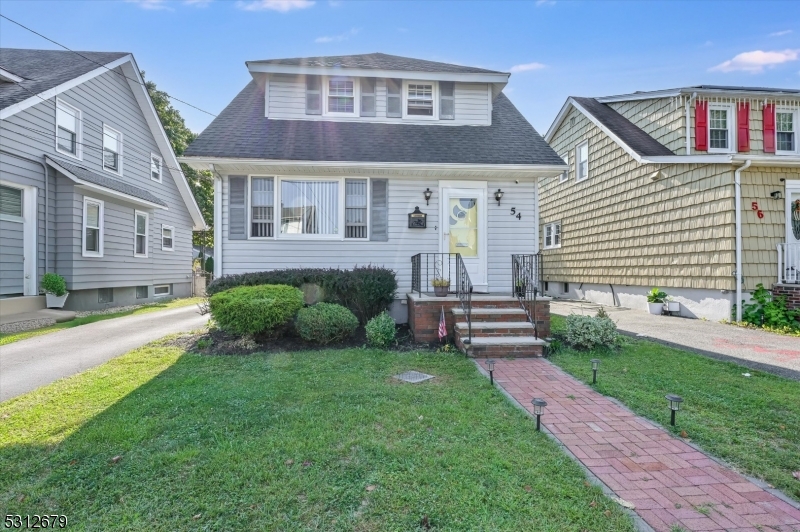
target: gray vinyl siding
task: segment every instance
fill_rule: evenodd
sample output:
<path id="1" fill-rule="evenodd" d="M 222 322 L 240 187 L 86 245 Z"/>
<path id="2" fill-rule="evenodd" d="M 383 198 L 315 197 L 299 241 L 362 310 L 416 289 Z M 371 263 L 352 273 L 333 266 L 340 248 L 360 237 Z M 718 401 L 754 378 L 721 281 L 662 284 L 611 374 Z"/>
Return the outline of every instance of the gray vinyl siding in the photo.
<path id="1" fill-rule="evenodd" d="M 270 119 L 307 120 L 332 120 L 324 115 L 307 115 L 305 107 L 305 81 L 303 76 L 283 74 L 271 74 L 269 78 L 269 106 L 268 115 Z M 488 83 L 467 83 L 455 82 L 455 119 L 435 121 L 417 119 L 417 123 L 444 125 L 490 125 L 491 106 Z M 416 122 L 412 119 L 386 118 L 386 80 L 378 77 L 376 85 L 376 117 L 334 117 L 335 121 L 360 121 L 402 123 Z"/>
<path id="2" fill-rule="evenodd" d="M 39 203 L 38 232 L 40 275 L 46 270 L 55 271 L 66 278 L 69 290 L 187 282 L 191 273 L 191 253 L 192 221 L 188 210 L 164 161 L 162 183 L 150 180 L 150 152 L 161 155 L 127 80 L 116 73 L 106 72 L 59 95 L 60 99 L 81 110 L 83 122 L 83 160 L 76 163 L 90 170 L 147 190 L 168 204 L 168 210 L 136 207 L 112 196 L 81 190 L 67 178 L 50 169 L 49 212 L 49 265 L 44 264 L 44 186 L 41 166 L 28 163 L 2 155 L 2 179 L 38 187 Z M 55 98 L 49 98 L 0 122 L 0 148 L 39 160 L 46 154 L 69 158 L 55 151 Z M 84 195 L 105 201 L 105 257 L 81 257 L 82 216 Z M 102 132 L 103 122 L 123 133 L 123 153 L 122 176 L 106 172 L 102 167 Z M 133 257 L 134 227 L 134 208 L 149 213 L 149 253 L 146 259 Z M 162 251 L 160 237 L 162 224 L 174 226 L 174 252 Z"/>
<path id="3" fill-rule="evenodd" d="M 351 268 L 357 265 L 381 265 L 395 270 L 399 284 L 398 295 L 402 299 L 411 288 L 411 257 L 417 253 L 438 253 L 440 235 L 438 182 L 429 178 L 398 177 L 388 179 L 388 241 L 308 240 L 269 239 L 231 240 L 227 239 L 229 212 L 227 177 L 223 181 L 222 216 L 222 274 L 229 274 L 297 267 L 328 267 Z M 487 200 L 488 283 L 490 292 L 511 292 L 511 255 L 515 253 L 535 253 L 538 245 L 538 214 L 535 210 L 536 202 L 536 189 L 532 180 L 516 183 L 512 180 L 488 181 Z M 417 205 L 427 216 L 427 229 L 408 229 L 408 216 Z M 493 192 L 500 187 L 505 193 L 500 207 L 494 199 Z M 434 193 L 426 206 L 422 192 L 429 186 Z M 519 221 L 509 213 L 512 206 L 523 214 Z"/>
<path id="4" fill-rule="evenodd" d="M 2 241 L 0 241 L 0 296 L 23 293 L 24 288 L 23 243 L 23 223 L 5 220 L 0 220 L 0 234 L 2 234 Z"/>

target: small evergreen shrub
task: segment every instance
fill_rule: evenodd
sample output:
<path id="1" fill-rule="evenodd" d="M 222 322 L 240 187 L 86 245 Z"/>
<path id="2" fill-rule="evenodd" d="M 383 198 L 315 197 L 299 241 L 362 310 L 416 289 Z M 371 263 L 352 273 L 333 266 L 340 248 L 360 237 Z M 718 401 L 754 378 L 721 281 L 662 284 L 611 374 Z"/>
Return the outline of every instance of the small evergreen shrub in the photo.
<path id="1" fill-rule="evenodd" d="M 365 328 L 367 341 L 369 346 L 381 348 L 388 347 L 395 339 L 396 332 L 395 321 L 385 310 L 384 312 L 370 319 Z"/>
<path id="2" fill-rule="evenodd" d="M 209 307 L 213 318 L 222 330 L 241 335 L 256 335 L 274 333 L 289 323 L 303 306 L 303 294 L 299 289 L 284 285 L 262 285 L 260 286 L 242 286 L 214 294 L 209 300 Z"/>
<path id="3" fill-rule="evenodd" d="M 591 349 L 600 346 L 610 347 L 616 344 L 618 340 L 618 335 L 616 325 L 609 317 L 597 317 L 572 314 L 566 317 L 566 328 L 565 341 L 573 347 Z"/>
<path id="4" fill-rule="evenodd" d="M 59 297 L 64 296 L 67 292 L 65 279 L 60 275 L 53 273 L 45 273 L 42 277 L 40 285 L 42 291 Z"/>
<path id="5" fill-rule="evenodd" d="M 359 324 L 355 315 L 347 308 L 338 304 L 326 303 L 319 303 L 312 306 L 301 309 L 298 313 L 295 325 L 297 332 L 304 340 L 324 345 L 332 342 L 341 341 L 353 335 Z"/>
<path id="6" fill-rule="evenodd" d="M 787 296 L 775 296 L 759 282 L 751 297 L 754 303 L 746 304 L 742 300 L 742 321 L 756 326 L 777 329 L 800 329 L 800 309 L 792 310 L 787 307 Z M 736 316 L 736 306 L 733 306 L 733 320 Z"/>

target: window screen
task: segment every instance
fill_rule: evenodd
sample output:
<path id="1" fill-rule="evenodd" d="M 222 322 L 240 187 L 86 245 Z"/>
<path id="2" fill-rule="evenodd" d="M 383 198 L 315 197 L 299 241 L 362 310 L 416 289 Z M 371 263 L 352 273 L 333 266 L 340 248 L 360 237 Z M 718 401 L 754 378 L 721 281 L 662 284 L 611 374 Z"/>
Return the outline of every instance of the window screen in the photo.
<path id="1" fill-rule="evenodd" d="M 367 179 L 346 179 L 345 184 L 346 195 L 345 200 L 345 238 L 367 238 Z"/>
<path id="2" fill-rule="evenodd" d="M 273 178 L 253 177 L 251 181 L 251 237 L 270 237 L 274 236 L 274 182 Z"/>

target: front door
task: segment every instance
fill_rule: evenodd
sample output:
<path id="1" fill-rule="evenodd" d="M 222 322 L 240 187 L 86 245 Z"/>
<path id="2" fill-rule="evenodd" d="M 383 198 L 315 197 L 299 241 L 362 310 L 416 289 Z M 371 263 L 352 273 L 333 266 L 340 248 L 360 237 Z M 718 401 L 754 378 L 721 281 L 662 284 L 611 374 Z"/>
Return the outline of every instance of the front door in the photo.
<path id="1" fill-rule="evenodd" d="M 786 282 L 800 283 L 800 180 L 786 180 L 786 245 L 784 251 L 784 270 L 783 275 Z"/>
<path id="2" fill-rule="evenodd" d="M 442 197 L 441 202 L 441 215 L 440 252 L 445 253 L 460 253 L 471 280 L 475 292 L 488 292 L 486 231 L 487 225 L 487 189 L 485 183 L 478 185 L 465 183 L 452 186 L 440 184 Z M 455 285 L 455 272 L 451 272 L 451 286 Z"/>

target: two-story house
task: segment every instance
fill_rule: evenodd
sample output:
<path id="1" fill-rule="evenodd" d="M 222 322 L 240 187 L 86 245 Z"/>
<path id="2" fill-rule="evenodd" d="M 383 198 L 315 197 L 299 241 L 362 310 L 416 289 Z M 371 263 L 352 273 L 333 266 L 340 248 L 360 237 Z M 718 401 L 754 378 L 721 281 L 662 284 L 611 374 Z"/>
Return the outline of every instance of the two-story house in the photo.
<path id="1" fill-rule="evenodd" d="M 698 86 L 597 98 L 569 97 L 544 138 L 570 166 L 567 173 L 541 181 L 540 193 L 544 279 L 548 294 L 645 309 L 645 294 L 652 286 L 661 288 L 681 303 L 683 316 L 730 320 L 734 303 L 746 299 L 759 283 L 800 303 L 800 151 L 797 128 L 800 121 L 800 90 L 713 86 Z"/>
<path id="2" fill-rule="evenodd" d="M 398 321 L 406 322 L 406 294 L 411 291 L 431 292 L 433 277 L 450 280 L 453 293 L 460 275 L 455 262 L 465 265 L 474 292 L 512 294 L 512 254 L 535 254 L 538 250 L 537 178 L 559 174 L 566 166 L 503 93 L 510 73 L 375 53 L 362 55 L 247 61 L 252 80 L 186 150 L 183 162 L 215 174 L 215 276 L 292 267 L 351 267 L 370 264 L 388 267 L 396 271 L 400 290 L 392 312 Z"/>
<path id="3" fill-rule="evenodd" d="M 2 314 L 33 311 L 44 306 L 44 297 L 39 296 L 39 281 L 45 272 L 54 272 L 65 277 L 70 294 L 64 308 L 80 310 L 146 302 L 191 294 L 192 231 L 205 228 L 205 223 L 154 108 L 133 56 L 128 53 L 85 52 L 15 49 L 0 49 L 0 299 Z"/>

